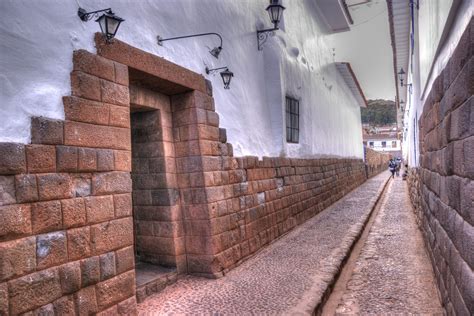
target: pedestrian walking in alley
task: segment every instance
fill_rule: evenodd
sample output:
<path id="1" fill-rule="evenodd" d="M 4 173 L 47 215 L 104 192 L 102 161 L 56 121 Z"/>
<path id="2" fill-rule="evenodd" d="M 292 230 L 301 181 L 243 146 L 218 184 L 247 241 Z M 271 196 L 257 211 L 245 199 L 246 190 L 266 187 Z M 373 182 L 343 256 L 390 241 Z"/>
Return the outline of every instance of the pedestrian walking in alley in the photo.
<path id="1" fill-rule="evenodd" d="M 389 164 L 389 169 L 392 175 L 392 178 L 394 178 L 396 170 L 397 164 L 396 166 L 396 162 L 392 159 L 390 159 Z"/>
<path id="2" fill-rule="evenodd" d="M 399 177 L 400 175 L 400 171 L 402 162 L 400 157 L 397 157 L 395 161 L 396 166 L 395 170 L 396 172 L 396 176 Z"/>

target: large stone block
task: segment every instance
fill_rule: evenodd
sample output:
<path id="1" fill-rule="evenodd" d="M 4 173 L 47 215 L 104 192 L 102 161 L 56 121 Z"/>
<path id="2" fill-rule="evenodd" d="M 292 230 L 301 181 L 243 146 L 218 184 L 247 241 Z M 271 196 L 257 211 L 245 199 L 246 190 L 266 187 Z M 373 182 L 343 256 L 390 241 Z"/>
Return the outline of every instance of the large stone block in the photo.
<path id="1" fill-rule="evenodd" d="M 115 277 L 106 281 L 101 282 L 96 286 L 97 294 L 97 298 L 98 304 L 100 309 L 102 309 L 122 301 L 130 297 L 135 295 L 135 271 L 129 271 Z"/>
<path id="2" fill-rule="evenodd" d="M 114 170 L 114 152 L 113 150 L 103 149 L 98 149 L 97 152 L 97 170 L 100 171 L 110 171 Z"/>
<path id="3" fill-rule="evenodd" d="M 135 265 L 135 256 L 134 251 L 132 246 L 130 246 L 118 250 L 115 252 L 116 266 L 116 274 L 120 274 L 129 270 L 133 269 Z"/>
<path id="4" fill-rule="evenodd" d="M 34 144 L 46 144 L 55 145 L 62 144 L 64 140 L 63 135 L 63 121 L 60 120 L 50 119 L 43 117 L 33 117 L 31 121 L 31 142 Z"/>
<path id="5" fill-rule="evenodd" d="M 91 228 L 88 226 L 67 230 L 68 255 L 70 260 L 75 260 L 84 258 L 89 256 L 91 251 L 90 238 L 90 229 Z"/>
<path id="6" fill-rule="evenodd" d="M 109 220 L 114 218 L 114 203 L 112 194 L 107 196 L 96 196 L 88 197 L 84 198 L 87 215 L 87 223 L 97 223 Z"/>
<path id="7" fill-rule="evenodd" d="M 96 125 L 78 122 L 66 121 L 64 134 L 65 136 L 65 144 L 68 145 L 85 147 L 100 148 L 122 149 L 129 150 L 131 149 L 130 136 L 130 130 L 126 128 Z M 96 136 L 100 135 L 100 137 Z"/>
<path id="8" fill-rule="evenodd" d="M 32 232 L 31 219 L 31 209 L 30 205 L 26 205 L 22 204 L 20 205 L 12 205 L 4 206 L 0 207 L 0 241 L 11 239 L 16 237 L 29 234 Z"/>
<path id="9" fill-rule="evenodd" d="M 32 202 L 39 200 L 36 175 L 23 174 L 15 176 L 16 197 L 19 203 Z"/>
<path id="10" fill-rule="evenodd" d="M 102 254 L 117 249 L 132 245 L 133 243 L 133 222 L 131 218 L 123 218 L 91 226 L 91 238 L 92 252 L 95 254 Z"/>
<path id="11" fill-rule="evenodd" d="M 100 195 L 120 193 L 128 193 L 132 191 L 132 182 L 130 174 L 125 172 L 109 172 L 107 173 L 98 173 L 93 175 L 92 181 L 92 185 L 93 195 Z"/>
<path id="12" fill-rule="evenodd" d="M 79 148 L 78 151 L 79 156 L 78 163 L 78 171 L 83 172 L 93 172 L 97 170 L 97 155 L 96 150 L 89 148 Z"/>
<path id="13" fill-rule="evenodd" d="M 128 87 L 105 80 L 101 80 L 100 85 L 100 90 L 103 102 L 124 106 L 129 106 L 130 102 L 129 92 Z"/>
<path id="14" fill-rule="evenodd" d="M 102 125 L 108 125 L 109 119 L 110 105 L 99 102 L 71 96 L 63 97 L 65 116 L 66 120 L 80 122 Z"/>
<path id="15" fill-rule="evenodd" d="M 64 296 L 60 298 L 53 302 L 54 312 L 57 315 L 76 315 L 76 312 L 73 297 L 71 296 Z"/>
<path id="16" fill-rule="evenodd" d="M 126 193 L 128 194 L 120 194 L 114 195 L 114 199 L 115 217 L 119 218 L 120 217 L 131 216 L 132 214 L 132 198 L 130 193 Z"/>
<path id="17" fill-rule="evenodd" d="M 61 264 L 68 261 L 66 232 L 62 231 L 50 233 L 36 236 L 36 252 L 37 268 L 42 269 Z"/>
<path id="18" fill-rule="evenodd" d="M 62 294 L 59 274 L 57 268 L 53 268 L 41 271 L 13 280 L 9 284 L 9 292 L 10 310 L 11 314 L 16 315 L 44 305 L 49 303 L 62 296 Z"/>
<path id="19" fill-rule="evenodd" d="M 81 49 L 73 52 L 73 59 L 74 71 L 79 71 L 105 79 L 111 81 L 115 80 L 115 70 L 114 63 L 107 59 L 89 52 Z"/>
<path id="20" fill-rule="evenodd" d="M 34 271 L 36 266 L 36 257 L 35 236 L 26 238 L 0 243 L 0 283 L 2 282 Z"/>
<path id="21" fill-rule="evenodd" d="M 11 174 L 26 173 L 26 162 L 25 147 L 23 144 L 13 143 L 0 143 L 0 174 Z"/>
<path id="22" fill-rule="evenodd" d="M 37 176 L 38 182 L 38 186 L 39 196 L 40 200 L 51 200 L 73 198 L 73 188 L 71 178 L 68 174 L 42 174 Z"/>
<path id="23" fill-rule="evenodd" d="M 101 90 L 100 79 L 95 76 L 90 75 L 80 71 L 73 71 L 71 74 L 71 92 L 72 96 L 81 97 L 87 99 L 98 101 L 101 101 Z"/>
<path id="24" fill-rule="evenodd" d="M 69 294 L 73 293 L 77 291 L 81 288 L 81 270 L 80 263 L 77 261 L 71 262 L 66 264 L 59 267 L 59 273 L 61 284 L 62 294 Z"/>
<path id="25" fill-rule="evenodd" d="M 129 151 L 114 150 L 114 166 L 115 166 L 114 170 L 119 171 L 126 171 L 130 172 L 132 168 L 132 157 L 131 159 L 132 153 Z"/>
<path id="26" fill-rule="evenodd" d="M 128 68 L 127 66 L 116 62 L 114 62 L 115 72 L 115 82 L 120 84 L 128 86 L 129 85 L 129 81 Z"/>
<path id="27" fill-rule="evenodd" d="M 84 287 L 95 284 L 100 281 L 100 265 L 99 258 L 98 256 L 94 256 L 80 261 L 81 271 L 81 286 Z"/>
<path id="28" fill-rule="evenodd" d="M 95 286 L 89 286 L 91 287 L 84 288 L 74 294 L 74 298 L 78 316 L 79 315 L 92 315 L 98 312 L 98 309 L 96 295 Z"/>
<path id="29" fill-rule="evenodd" d="M 26 145 L 27 168 L 29 173 L 41 173 L 56 172 L 56 153 L 55 146 L 41 145 Z"/>
<path id="30" fill-rule="evenodd" d="M 31 210 L 32 230 L 34 234 L 43 233 L 58 230 L 60 230 L 62 226 L 62 221 L 61 202 L 56 200 L 57 201 L 51 201 L 35 203 L 31 205 Z"/>
<path id="31" fill-rule="evenodd" d="M 130 128 L 130 111 L 129 107 L 120 106 L 112 105 L 111 103 L 110 108 L 109 125 L 114 126 L 128 128 Z"/>
<path id="32" fill-rule="evenodd" d="M 102 281 L 110 278 L 116 275 L 115 254 L 114 252 L 110 252 L 99 256 L 101 257 L 100 258 L 100 280 Z"/>
<path id="33" fill-rule="evenodd" d="M 12 204 L 16 203 L 15 190 L 15 177 L 13 176 L 0 176 L 0 206 L 5 205 Z"/>
<path id="34" fill-rule="evenodd" d="M 75 198 L 73 199 L 61 200 L 61 204 L 63 217 L 63 224 L 65 228 L 75 227 L 84 225 L 86 222 L 86 213 L 84 199 L 82 198 Z"/>

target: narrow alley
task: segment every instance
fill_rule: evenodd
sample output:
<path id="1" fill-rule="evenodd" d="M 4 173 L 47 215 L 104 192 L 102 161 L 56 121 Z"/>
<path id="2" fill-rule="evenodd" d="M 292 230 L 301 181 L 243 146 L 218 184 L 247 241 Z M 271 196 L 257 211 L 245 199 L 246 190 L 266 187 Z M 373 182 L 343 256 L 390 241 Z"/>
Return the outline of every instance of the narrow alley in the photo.
<path id="1" fill-rule="evenodd" d="M 372 315 L 474 315 L 474 0 L 82 0 L 43 1 L 0 0 L 0 241 L 0 316 L 35 315 Z"/>
<path id="2" fill-rule="evenodd" d="M 436 282 L 423 241 L 421 233 L 416 223 L 414 214 L 408 196 L 406 183 L 400 178 L 396 178 L 389 183 L 373 223 L 369 230 L 367 238 L 361 238 L 363 243 L 361 250 L 352 264 L 350 259 L 347 265 L 351 270 L 350 280 L 342 280 L 342 292 L 333 294 L 339 299 L 336 314 L 376 314 L 380 315 L 389 313 L 402 314 L 419 314 L 442 315 L 443 311 L 436 286 Z M 330 315 L 334 313 L 323 313 L 323 315 Z"/>
<path id="3" fill-rule="evenodd" d="M 264 313 L 279 314 L 309 314 L 323 311 L 325 315 L 344 314 L 368 314 L 411 313 L 444 314 L 438 296 L 433 273 L 408 198 L 406 182 L 398 178 L 390 180 L 387 172 L 383 172 L 353 191 L 330 207 L 270 245 L 252 258 L 246 261 L 223 277 L 217 280 L 188 276 L 167 287 L 161 292 L 151 296 L 138 306 L 140 315 L 183 314 L 206 314 L 239 315 Z M 350 254 L 361 230 L 365 224 L 369 231 L 368 238 L 360 237 L 364 244 L 344 293 L 330 293 L 344 262 Z M 334 297 L 341 298 L 335 311 L 324 306 L 327 299 L 330 304 Z M 375 220 L 369 220 L 371 213 Z M 350 258 L 347 265 L 351 265 Z"/>

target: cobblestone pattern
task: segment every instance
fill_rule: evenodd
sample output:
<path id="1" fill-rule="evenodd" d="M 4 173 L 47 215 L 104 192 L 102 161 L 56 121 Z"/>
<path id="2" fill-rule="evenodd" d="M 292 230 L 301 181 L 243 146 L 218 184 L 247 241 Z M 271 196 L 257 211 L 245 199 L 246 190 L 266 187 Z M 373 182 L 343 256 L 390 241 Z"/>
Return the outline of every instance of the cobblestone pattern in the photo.
<path id="1" fill-rule="evenodd" d="M 367 177 L 370 178 L 388 169 L 388 162 L 393 156 L 387 153 L 382 153 L 366 147 L 364 147 L 365 155 L 365 161 L 366 167 Z"/>
<path id="2" fill-rule="evenodd" d="M 361 252 L 340 303 L 336 311 L 338 315 L 348 314 L 377 315 L 410 315 L 414 314 L 437 315 L 444 315 L 440 300 L 432 267 L 425 249 L 421 233 L 416 224 L 415 217 L 410 206 L 406 183 L 400 178 L 396 178 L 390 183 L 376 218 Z"/>
<path id="3" fill-rule="evenodd" d="M 191 276 L 178 279 L 177 283 L 150 297 L 138 306 L 140 315 L 198 314 L 203 315 L 293 315 L 312 314 L 327 293 L 329 287 L 334 281 L 344 259 L 348 255 L 353 244 L 362 230 L 375 203 L 389 177 L 388 173 L 384 173 L 370 179 L 343 198 L 276 241 L 219 279 L 213 280 Z"/>
<path id="4" fill-rule="evenodd" d="M 424 109 L 419 123 L 420 129 L 421 164 L 419 193 L 421 197 L 419 214 L 421 225 L 430 254 L 445 308 L 450 315 L 469 315 L 474 309 L 474 208 L 473 204 L 474 190 L 474 100 L 472 96 L 474 89 L 474 23 L 472 18 L 444 70 L 434 82 L 432 89 L 424 104 Z"/>

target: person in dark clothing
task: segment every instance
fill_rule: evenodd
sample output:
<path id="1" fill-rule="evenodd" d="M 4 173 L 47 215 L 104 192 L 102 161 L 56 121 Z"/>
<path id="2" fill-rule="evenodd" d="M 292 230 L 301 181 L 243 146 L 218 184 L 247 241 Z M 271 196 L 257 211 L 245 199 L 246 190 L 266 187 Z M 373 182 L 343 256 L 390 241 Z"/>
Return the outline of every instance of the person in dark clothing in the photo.
<path id="1" fill-rule="evenodd" d="M 394 178 L 396 170 L 397 165 L 395 161 L 392 159 L 390 159 L 389 164 L 389 169 L 392 175 L 392 178 Z"/>

